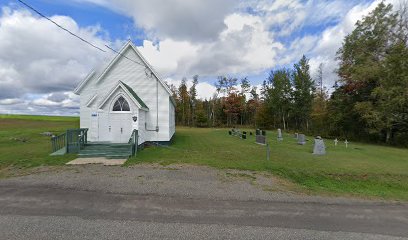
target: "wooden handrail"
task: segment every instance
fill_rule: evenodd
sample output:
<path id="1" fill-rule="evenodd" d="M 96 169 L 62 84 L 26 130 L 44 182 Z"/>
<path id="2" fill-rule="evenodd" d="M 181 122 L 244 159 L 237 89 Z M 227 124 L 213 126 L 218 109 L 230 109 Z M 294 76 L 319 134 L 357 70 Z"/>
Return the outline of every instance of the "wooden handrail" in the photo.
<path id="1" fill-rule="evenodd" d="M 84 149 L 86 142 L 87 144 L 87 135 L 88 129 L 86 128 L 80 128 L 78 129 L 69 129 L 65 131 L 67 132 L 52 138 L 51 139 L 52 151 L 55 152 L 65 148 L 65 153 L 78 153 L 80 149 Z"/>
<path id="2" fill-rule="evenodd" d="M 52 152 L 55 152 L 66 147 L 66 133 L 59 134 L 61 135 L 51 137 L 51 148 Z"/>
<path id="3" fill-rule="evenodd" d="M 138 149 L 138 130 L 134 129 L 131 134 L 131 136 L 128 142 L 129 145 L 130 143 L 131 149 L 131 156 L 136 156 Z"/>

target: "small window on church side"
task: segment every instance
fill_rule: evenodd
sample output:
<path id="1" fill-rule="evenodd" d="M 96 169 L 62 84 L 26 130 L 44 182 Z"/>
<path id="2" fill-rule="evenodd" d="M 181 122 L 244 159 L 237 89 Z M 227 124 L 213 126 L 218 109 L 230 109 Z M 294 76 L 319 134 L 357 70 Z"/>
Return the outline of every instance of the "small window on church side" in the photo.
<path id="1" fill-rule="evenodd" d="M 112 111 L 130 111 L 130 108 L 128 103 L 122 96 L 117 99 L 117 100 L 114 104 Z"/>

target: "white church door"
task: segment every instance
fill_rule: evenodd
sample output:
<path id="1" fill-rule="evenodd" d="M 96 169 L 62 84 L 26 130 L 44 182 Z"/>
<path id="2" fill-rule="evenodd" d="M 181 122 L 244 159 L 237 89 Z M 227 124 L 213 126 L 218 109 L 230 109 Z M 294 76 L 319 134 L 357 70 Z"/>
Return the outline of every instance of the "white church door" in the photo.
<path id="1" fill-rule="evenodd" d="M 109 117 L 109 124 L 110 138 L 112 143 L 127 143 L 131 135 L 132 129 L 132 114 L 130 110 L 130 105 L 128 101 L 124 97 L 120 96 L 120 97 L 116 99 L 110 112 Z"/>

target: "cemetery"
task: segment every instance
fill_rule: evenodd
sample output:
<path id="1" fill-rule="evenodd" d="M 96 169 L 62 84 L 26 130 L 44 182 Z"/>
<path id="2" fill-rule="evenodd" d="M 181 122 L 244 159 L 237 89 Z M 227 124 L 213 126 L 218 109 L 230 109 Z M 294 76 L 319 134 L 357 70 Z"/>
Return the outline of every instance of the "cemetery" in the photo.
<path id="1" fill-rule="evenodd" d="M 258 129 L 235 128 L 234 133 L 231 128 L 227 129 L 178 127 L 176 136 L 172 145 L 167 147 L 147 147 L 135 157 L 131 158 L 126 162 L 125 167 L 141 163 L 152 163 L 164 165 L 173 164 L 193 164 L 209 166 L 214 168 L 248 170 L 261 173 L 265 172 L 272 173 L 295 186 L 292 190 L 301 192 L 347 196 L 351 195 L 356 196 L 408 200 L 408 176 L 406 170 L 408 166 L 408 149 L 360 143 L 346 139 L 323 139 L 324 146 L 315 145 L 316 136 L 307 136 L 302 133 L 285 132 L 282 128 L 282 140 L 278 139 L 279 134 L 277 130 L 273 131 Z M 0 138 L 0 149 L 2 153 L 0 157 L 0 177 L 5 176 L 21 169 L 27 171 L 31 168 L 41 166 L 62 166 L 77 156 L 69 155 L 53 157 L 49 156 L 50 150 L 49 144 L 50 138 L 47 133 L 57 134 L 68 128 L 74 128 L 78 126 L 78 118 L 34 117 L 0 117 L 0 130 L 3 134 Z M 313 154 L 316 146 L 316 150 L 318 154 Z"/>
<path id="2" fill-rule="evenodd" d="M 128 165 L 137 164 L 142 162 L 153 163 L 159 163 L 165 165 L 176 163 L 184 163 L 205 165 L 217 168 L 228 168 L 244 170 L 271 172 L 294 183 L 304 191 L 311 193 L 322 193 L 326 194 L 377 197 L 392 199 L 408 199 L 408 176 L 404 169 L 408 169 L 408 150 L 346 141 L 346 139 L 339 139 L 336 147 L 333 139 L 323 139 L 302 134 L 286 133 L 282 130 L 282 140 L 277 139 L 278 131 L 267 131 L 260 129 L 236 129 L 234 134 L 232 129 L 206 129 L 178 128 L 175 141 L 171 148 L 147 148 L 136 157 L 129 160 Z M 246 131 L 246 140 L 239 137 Z"/>

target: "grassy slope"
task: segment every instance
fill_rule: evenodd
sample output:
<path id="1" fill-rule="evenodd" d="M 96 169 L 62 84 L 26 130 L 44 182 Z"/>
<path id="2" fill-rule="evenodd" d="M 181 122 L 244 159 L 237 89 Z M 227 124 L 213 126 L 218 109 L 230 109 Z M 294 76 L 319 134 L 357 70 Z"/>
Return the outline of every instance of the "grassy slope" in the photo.
<path id="1" fill-rule="evenodd" d="M 399 199 L 408 200 L 408 150 L 374 145 L 351 143 L 348 149 L 342 144 L 335 148 L 331 141 L 326 141 L 328 154 L 324 156 L 312 156 L 312 139 L 304 146 L 297 145 L 293 137 L 286 134 L 283 142 L 276 142 L 276 132 L 268 132 L 269 140 L 271 147 L 271 160 L 267 162 L 265 147 L 254 143 L 254 136 L 248 136 L 248 140 L 241 140 L 235 137 L 228 136 L 227 130 L 177 128 L 177 134 L 174 144 L 167 148 L 148 148 L 138 153 L 138 156 L 130 160 L 127 164 L 133 164 L 141 162 L 158 162 L 162 164 L 181 163 L 190 163 L 207 165 L 219 168 L 231 168 L 260 171 L 268 171 L 289 179 L 303 187 L 307 191 L 320 193 L 328 192 L 340 195 L 372 196 L 390 199 Z"/>
<path id="2" fill-rule="evenodd" d="M 44 165 L 60 165 L 75 157 L 70 155 L 65 156 L 53 157 L 49 156 L 51 150 L 50 137 L 39 135 L 43 132 L 49 131 L 55 134 L 62 133 L 68 128 L 74 128 L 79 126 L 79 118 L 69 117 L 28 116 L 20 115 L 0 115 L 0 169 L 8 167 L 13 167 L 22 168 L 39 166 Z M 28 139 L 27 143 L 15 139 Z"/>

